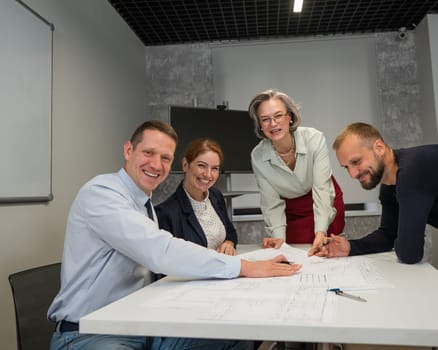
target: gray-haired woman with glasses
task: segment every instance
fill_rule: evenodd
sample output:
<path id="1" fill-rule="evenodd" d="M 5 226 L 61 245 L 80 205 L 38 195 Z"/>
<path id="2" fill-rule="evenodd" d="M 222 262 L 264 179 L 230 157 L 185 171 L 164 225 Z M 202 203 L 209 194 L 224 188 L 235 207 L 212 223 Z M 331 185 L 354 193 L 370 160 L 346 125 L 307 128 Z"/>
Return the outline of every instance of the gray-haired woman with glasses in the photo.
<path id="1" fill-rule="evenodd" d="M 327 234 L 339 234 L 344 230 L 345 220 L 343 194 L 332 174 L 325 138 L 321 132 L 313 128 L 300 126 L 299 106 L 287 95 L 277 90 L 267 90 L 254 97 L 249 106 L 249 113 L 254 123 L 255 133 L 261 140 L 251 153 L 252 166 L 261 196 L 261 209 L 263 214 L 267 232 L 270 237 L 264 240 L 264 246 L 277 246 L 283 239 L 288 243 L 312 243 L 309 255 L 317 254 L 320 247 L 328 242 Z"/>

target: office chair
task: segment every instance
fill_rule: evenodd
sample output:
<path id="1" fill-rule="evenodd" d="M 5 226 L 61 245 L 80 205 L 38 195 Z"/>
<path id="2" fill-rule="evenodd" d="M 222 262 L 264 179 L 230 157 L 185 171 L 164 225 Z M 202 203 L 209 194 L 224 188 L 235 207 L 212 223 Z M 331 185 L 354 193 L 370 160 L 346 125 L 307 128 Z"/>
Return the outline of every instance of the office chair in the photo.
<path id="1" fill-rule="evenodd" d="M 279 341 L 275 342 L 269 342 L 260 344 L 262 345 L 257 349 L 260 350 L 312 350 L 316 350 L 318 347 L 316 343 L 308 343 L 290 342 Z"/>
<path id="2" fill-rule="evenodd" d="M 14 303 L 16 320 L 17 350 L 48 350 L 51 337 L 54 331 L 54 323 L 50 322 L 46 317 L 48 308 L 60 287 L 60 274 L 61 262 L 34 268 L 11 274 L 8 279 L 11 287 Z"/>

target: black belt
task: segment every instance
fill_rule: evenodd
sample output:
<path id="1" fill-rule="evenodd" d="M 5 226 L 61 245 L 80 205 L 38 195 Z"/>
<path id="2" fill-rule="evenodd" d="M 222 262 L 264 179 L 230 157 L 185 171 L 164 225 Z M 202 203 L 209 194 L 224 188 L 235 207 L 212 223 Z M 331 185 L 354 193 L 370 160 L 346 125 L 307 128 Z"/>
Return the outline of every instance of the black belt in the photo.
<path id="1" fill-rule="evenodd" d="M 62 334 L 63 332 L 78 331 L 79 329 L 79 325 L 80 324 L 67 321 L 61 321 L 57 323 L 57 328 Z"/>

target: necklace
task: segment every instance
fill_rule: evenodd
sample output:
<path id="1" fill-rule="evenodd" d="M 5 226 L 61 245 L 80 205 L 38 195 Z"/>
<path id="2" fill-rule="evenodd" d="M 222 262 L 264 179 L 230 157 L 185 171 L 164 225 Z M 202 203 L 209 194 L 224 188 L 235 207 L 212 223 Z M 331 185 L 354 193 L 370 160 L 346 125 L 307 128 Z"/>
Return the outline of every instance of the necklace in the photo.
<path id="1" fill-rule="evenodd" d="M 275 148 L 274 144 L 273 146 L 274 150 L 281 156 L 286 156 L 290 154 L 291 154 L 295 147 L 295 143 L 294 138 L 291 134 L 291 145 L 289 149 L 285 152 L 281 152 Z"/>
<path id="2" fill-rule="evenodd" d="M 294 146 L 293 148 L 293 144 L 288 151 L 284 153 L 278 152 L 277 153 L 281 156 L 286 156 L 292 153 Z"/>
<path id="3" fill-rule="evenodd" d="M 287 166 L 292 168 L 293 167 L 295 166 L 295 156 L 294 152 L 295 148 L 295 144 L 293 136 L 291 134 L 291 145 L 287 152 L 280 152 L 274 148 L 274 149 L 276 152 Z"/>

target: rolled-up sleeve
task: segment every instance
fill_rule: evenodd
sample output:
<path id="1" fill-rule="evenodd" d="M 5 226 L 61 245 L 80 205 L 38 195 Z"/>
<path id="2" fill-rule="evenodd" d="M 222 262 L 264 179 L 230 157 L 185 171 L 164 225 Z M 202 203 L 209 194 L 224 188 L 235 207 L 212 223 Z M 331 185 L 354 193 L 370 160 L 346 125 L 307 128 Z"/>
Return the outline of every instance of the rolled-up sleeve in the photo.
<path id="1" fill-rule="evenodd" d="M 335 194 L 334 186 L 331 179 L 332 173 L 332 169 L 330 163 L 325 137 L 321 134 L 315 136 L 313 141 L 308 143 L 314 148 L 313 153 L 313 182 L 312 191 L 314 216 L 315 232 L 321 231 L 326 233 L 329 226 L 333 220 L 336 214 L 336 210 L 333 205 Z"/>
<path id="2" fill-rule="evenodd" d="M 280 238 L 285 239 L 286 229 L 286 224 L 285 205 L 284 201 L 263 174 L 257 165 L 257 160 L 253 159 L 253 168 L 256 180 L 260 193 L 260 205 L 264 218 L 266 234 L 274 238 Z"/>

